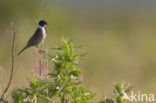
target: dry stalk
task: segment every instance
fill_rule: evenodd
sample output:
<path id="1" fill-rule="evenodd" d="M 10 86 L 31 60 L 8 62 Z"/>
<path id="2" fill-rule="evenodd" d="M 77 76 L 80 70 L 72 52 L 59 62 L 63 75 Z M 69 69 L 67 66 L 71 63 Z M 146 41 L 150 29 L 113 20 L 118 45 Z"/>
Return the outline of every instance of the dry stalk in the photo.
<path id="1" fill-rule="evenodd" d="M 13 77 L 14 70 L 14 66 L 15 58 L 14 59 L 15 55 L 14 51 L 15 47 L 15 43 L 16 33 L 14 26 L 14 24 L 15 23 L 11 22 L 11 31 L 12 37 L 11 50 L 11 69 L 9 81 L 1 96 L 0 99 L 0 103 L 3 101 L 4 97 L 8 90 L 11 84 Z"/>

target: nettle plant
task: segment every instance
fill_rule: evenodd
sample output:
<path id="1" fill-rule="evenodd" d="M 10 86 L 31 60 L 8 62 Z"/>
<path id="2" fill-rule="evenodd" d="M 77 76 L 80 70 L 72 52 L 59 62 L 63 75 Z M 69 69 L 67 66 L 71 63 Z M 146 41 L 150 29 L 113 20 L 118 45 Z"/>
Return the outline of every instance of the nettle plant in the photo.
<path id="1" fill-rule="evenodd" d="M 51 69 L 47 77 L 47 78 L 42 79 L 36 76 L 32 77 L 28 76 L 27 78 L 28 82 L 28 85 L 22 88 L 18 88 L 14 90 L 12 94 L 13 102 L 16 103 L 92 103 L 92 99 L 94 96 L 88 89 L 83 86 L 82 87 L 82 83 L 81 76 L 84 71 L 83 69 L 77 68 L 77 66 L 82 58 L 87 54 L 85 53 L 80 51 L 80 46 L 76 46 L 69 40 L 63 40 L 59 43 L 58 47 L 54 48 L 55 49 L 57 50 L 56 54 L 52 55 L 49 55 L 50 60 L 51 60 L 54 65 L 53 69 Z"/>
<path id="2" fill-rule="evenodd" d="M 127 84 L 120 82 L 119 83 L 115 83 L 114 87 L 113 94 L 112 98 L 108 98 L 104 101 L 97 102 L 100 103 L 131 103 L 133 102 L 129 100 L 129 95 L 128 95 L 130 91 L 133 87 Z"/>

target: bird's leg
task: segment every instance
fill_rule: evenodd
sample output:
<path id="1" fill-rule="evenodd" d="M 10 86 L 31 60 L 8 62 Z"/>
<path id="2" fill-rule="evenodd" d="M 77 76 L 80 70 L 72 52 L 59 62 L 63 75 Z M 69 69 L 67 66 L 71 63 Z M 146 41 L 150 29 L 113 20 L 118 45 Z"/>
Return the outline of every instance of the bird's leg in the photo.
<path id="1" fill-rule="evenodd" d="M 37 49 L 39 54 L 41 55 L 43 51 L 42 49 L 42 45 L 40 46 L 36 45 L 36 49 Z"/>
<path id="2" fill-rule="evenodd" d="M 44 49 L 43 50 L 44 46 L 43 44 L 40 44 L 40 52 L 43 53 L 46 51 Z"/>

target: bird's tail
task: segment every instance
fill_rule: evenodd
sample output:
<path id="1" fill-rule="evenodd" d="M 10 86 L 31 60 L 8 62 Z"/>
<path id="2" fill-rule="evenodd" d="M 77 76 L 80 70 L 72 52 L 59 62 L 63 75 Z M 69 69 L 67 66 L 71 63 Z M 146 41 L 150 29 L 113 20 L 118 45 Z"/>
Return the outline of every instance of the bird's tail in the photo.
<path id="1" fill-rule="evenodd" d="M 20 55 L 25 49 L 29 47 L 29 45 L 27 45 L 16 55 Z"/>

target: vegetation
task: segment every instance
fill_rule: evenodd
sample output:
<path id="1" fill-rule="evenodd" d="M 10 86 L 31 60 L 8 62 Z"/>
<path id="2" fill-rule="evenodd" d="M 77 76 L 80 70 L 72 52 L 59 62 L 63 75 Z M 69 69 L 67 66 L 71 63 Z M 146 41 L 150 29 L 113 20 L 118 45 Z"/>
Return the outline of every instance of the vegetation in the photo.
<path id="1" fill-rule="evenodd" d="M 82 59 L 83 58 L 85 57 L 86 53 L 82 51 L 81 50 L 81 46 L 77 46 L 73 44 L 71 40 L 67 40 L 63 39 L 58 45 L 55 49 L 54 47 L 53 50 L 56 50 L 55 54 L 48 54 L 47 50 L 41 50 L 41 49 L 38 51 L 39 55 L 39 68 L 35 68 L 37 69 L 37 73 L 34 73 L 33 76 L 28 75 L 27 77 L 27 81 L 28 81 L 27 85 L 20 88 L 17 87 L 13 90 L 12 95 L 12 102 L 15 103 L 94 103 L 93 98 L 95 95 L 94 93 L 90 92 L 90 90 L 82 85 L 83 78 L 82 80 L 84 70 L 78 67 L 78 65 Z M 116 83 L 114 86 L 114 90 L 113 95 L 111 98 L 107 98 L 106 100 L 98 102 L 99 103 L 127 103 L 128 101 L 127 102 L 128 93 L 131 88 L 132 87 L 129 87 L 123 83 Z M 14 70 L 14 64 L 15 58 L 14 60 L 15 40 L 16 32 L 14 29 L 14 24 L 13 26 L 12 24 L 11 29 L 13 35 L 12 40 L 12 47 L 11 52 L 12 56 L 11 69 L 10 76 L 8 84 L 1 95 L 0 102 L 6 103 L 10 103 L 9 102 L 5 97 L 5 93 L 6 94 L 11 84 L 13 76 Z M 42 19 L 42 6 L 41 4 L 40 11 L 40 19 Z M 47 68 L 49 67 L 48 63 L 48 59 L 53 65 L 53 67 Z M 42 66 L 46 66 L 45 68 Z M 47 71 L 50 70 L 49 72 Z"/>
<path id="2" fill-rule="evenodd" d="M 137 90 L 141 92 L 155 93 L 155 89 L 156 85 L 155 81 L 156 75 L 156 65 L 155 61 L 156 53 L 156 39 L 156 20 L 154 0 L 140 0 L 139 2 L 136 0 L 128 0 L 124 2 L 120 2 L 116 1 L 112 2 L 109 0 L 95 0 L 93 3 L 93 0 L 84 1 L 76 0 L 31 0 L 0 0 L 1 14 L 0 18 L 1 22 L 0 29 L 1 27 L 0 33 L 1 37 L 0 38 L 0 98 L 7 85 L 8 81 L 9 83 L 11 68 L 10 37 L 8 37 L 8 33 L 10 21 L 14 21 L 17 30 L 15 52 L 15 68 L 13 74 L 13 79 L 10 87 L 4 97 L 4 99 L 11 101 L 11 93 L 14 87 L 20 87 L 23 85 L 27 84 L 26 75 L 32 79 L 33 77 L 31 74 L 35 64 L 36 60 L 41 61 L 34 54 L 34 48 L 31 48 L 25 52 L 25 53 L 18 57 L 16 53 L 24 46 L 27 41 L 32 35 L 37 26 L 38 19 L 34 19 L 39 17 L 40 10 L 40 1 L 44 2 L 43 3 L 43 18 L 48 22 L 47 33 L 47 37 L 45 41 L 46 48 L 55 47 L 55 41 L 59 40 L 63 37 L 69 37 L 77 43 L 83 44 L 89 53 L 87 56 L 88 60 L 87 62 L 83 62 L 86 72 L 84 85 L 90 88 L 93 93 L 96 93 L 95 101 L 104 100 L 102 99 L 112 92 L 113 83 L 120 80 L 129 82 L 133 83 L 138 87 Z M 49 61 L 49 74 L 52 67 Z M 36 77 L 40 79 L 39 75 L 35 75 Z M 114 98 L 113 96 L 108 98 Z M 47 53 L 50 54 L 55 54 L 53 53 Z"/>
<path id="3" fill-rule="evenodd" d="M 95 95 L 82 85 L 82 78 L 84 70 L 79 68 L 78 67 L 78 63 L 79 65 L 81 59 L 87 54 L 85 52 L 80 51 L 81 46 L 77 46 L 73 44 L 70 40 L 65 40 L 63 39 L 56 48 L 52 48 L 57 50 L 57 52 L 53 55 L 49 55 L 49 59 L 53 64 L 54 68 L 50 70 L 45 77 L 41 76 L 45 73 L 42 69 L 41 75 L 37 76 L 36 75 L 36 74 L 31 77 L 32 76 L 27 76 L 28 85 L 27 83 L 27 85 L 22 87 L 23 88 L 15 88 L 12 94 L 13 103 L 93 103 L 93 98 Z M 103 101 L 97 102 L 100 103 L 126 103 L 127 101 L 127 97 L 126 99 L 127 94 L 131 88 L 132 87 L 129 87 L 123 83 L 116 83 L 114 86 L 114 94 L 113 98 L 109 98 Z M 8 101 L 3 99 L 3 103 L 8 103 Z M 40 73 L 41 72 L 37 73 L 40 74 Z"/>
<path id="4" fill-rule="evenodd" d="M 85 70 L 78 68 L 77 69 L 77 65 L 80 61 L 85 55 L 86 53 L 79 51 L 79 46 L 75 46 L 71 41 L 67 40 L 62 40 L 58 47 L 53 49 L 59 50 L 58 51 L 55 55 L 51 55 L 49 56 L 54 65 L 54 69 L 51 69 L 49 74 L 47 78 L 42 79 L 36 76 L 32 77 L 32 79 L 29 75 L 27 78 L 28 82 L 28 85 L 27 86 L 22 88 L 18 88 L 13 91 L 12 96 L 14 103 L 47 103 L 47 101 L 51 103 L 91 103 L 94 94 L 92 93 L 86 88 L 82 86 L 80 75 Z"/>
<path id="5" fill-rule="evenodd" d="M 130 103 L 132 102 L 128 101 L 129 99 L 128 94 L 130 91 L 132 87 L 120 82 L 121 83 L 116 83 L 114 86 L 114 97 L 113 95 L 114 98 L 109 99 L 109 98 L 104 101 L 100 101 L 99 103 Z"/>

